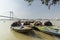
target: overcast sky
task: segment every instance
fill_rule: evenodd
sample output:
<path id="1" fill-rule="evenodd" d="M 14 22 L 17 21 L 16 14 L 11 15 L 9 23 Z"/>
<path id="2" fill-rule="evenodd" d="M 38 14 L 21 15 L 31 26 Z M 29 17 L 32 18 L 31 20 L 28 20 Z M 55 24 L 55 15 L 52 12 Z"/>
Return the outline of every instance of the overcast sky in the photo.
<path id="1" fill-rule="evenodd" d="M 23 19 L 23 18 L 28 19 L 26 18 L 30 19 L 28 18 L 33 19 L 41 18 L 39 19 L 43 18 L 42 19 L 46 18 L 47 19 L 56 18 L 60 18 L 60 5 L 56 5 L 55 7 L 53 6 L 52 5 L 50 11 L 47 6 L 40 4 L 42 3 L 38 0 L 34 1 L 31 6 L 28 6 L 28 3 L 23 0 L 0 0 L 0 15 L 3 15 L 10 16 L 9 13 L 10 15 L 9 11 L 13 11 L 14 15 L 14 17 L 20 18 Z"/>

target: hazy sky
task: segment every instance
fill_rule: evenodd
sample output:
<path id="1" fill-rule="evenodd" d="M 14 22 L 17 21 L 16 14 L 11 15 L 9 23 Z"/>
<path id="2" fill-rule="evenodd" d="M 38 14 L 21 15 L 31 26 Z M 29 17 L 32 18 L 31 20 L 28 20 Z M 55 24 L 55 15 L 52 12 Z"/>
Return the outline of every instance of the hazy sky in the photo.
<path id="1" fill-rule="evenodd" d="M 14 15 L 14 17 L 20 18 L 24 19 L 22 18 L 33 18 L 34 19 L 39 18 L 43 18 L 41 19 L 45 18 L 49 19 L 54 18 L 60 18 L 60 5 L 56 5 L 55 7 L 53 6 L 52 5 L 50 11 L 47 6 L 40 4 L 42 3 L 38 0 L 34 1 L 31 6 L 28 6 L 28 3 L 23 0 L 0 0 L 0 15 L 5 15 L 10 16 L 9 13 L 10 15 L 9 11 L 13 11 Z"/>

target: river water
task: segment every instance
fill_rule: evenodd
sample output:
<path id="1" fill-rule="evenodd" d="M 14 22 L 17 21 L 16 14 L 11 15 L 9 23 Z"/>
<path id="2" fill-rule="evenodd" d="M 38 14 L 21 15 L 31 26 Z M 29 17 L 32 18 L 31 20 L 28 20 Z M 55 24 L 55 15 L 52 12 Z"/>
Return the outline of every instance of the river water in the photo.
<path id="1" fill-rule="evenodd" d="M 19 33 L 16 32 L 10 29 L 10 26 L 13 21 L 0 21 L 0 40 L 60 40 L 60 38 L 55 36 L 53 36 L 40 32 L 34 30 L 27 34 Z M 54 21 L 51 21 L 54 25 L 59 26 L 60 26 L 60 21 L 52 20 Z"/>

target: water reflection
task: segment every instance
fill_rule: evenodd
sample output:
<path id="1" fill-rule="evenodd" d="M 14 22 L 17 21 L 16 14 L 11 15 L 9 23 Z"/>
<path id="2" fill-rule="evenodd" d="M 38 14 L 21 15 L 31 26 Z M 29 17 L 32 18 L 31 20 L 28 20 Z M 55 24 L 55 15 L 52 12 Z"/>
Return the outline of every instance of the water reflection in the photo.
<path id="1" fill-rule="evenodd" d="M 34 31 L 31 31 L 27 33 L 20 33 L 13 31 L 11 31 L 14 36 L 19 39 L 25 40 L 33 40 L 31 39 L 35 40 L 37 39 L 37 40 L 42 38 L 39 36 L 38 37 L 38 33 L 37 35 Z M 28 38 L 29 39 L 27 39 L 27 38 Z"/>

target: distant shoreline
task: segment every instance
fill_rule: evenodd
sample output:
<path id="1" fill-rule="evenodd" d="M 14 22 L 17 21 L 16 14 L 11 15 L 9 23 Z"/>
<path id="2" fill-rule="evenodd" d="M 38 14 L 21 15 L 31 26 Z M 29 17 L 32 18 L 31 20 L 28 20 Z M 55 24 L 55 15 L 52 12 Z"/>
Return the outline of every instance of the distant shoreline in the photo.
<path id="1" fill-rule="evenodd" d="M 56 21 L 60 20 L 60 19 L 0 19 L 1 20 L 58 20 Z"/>

